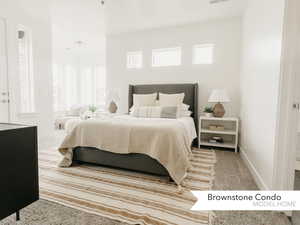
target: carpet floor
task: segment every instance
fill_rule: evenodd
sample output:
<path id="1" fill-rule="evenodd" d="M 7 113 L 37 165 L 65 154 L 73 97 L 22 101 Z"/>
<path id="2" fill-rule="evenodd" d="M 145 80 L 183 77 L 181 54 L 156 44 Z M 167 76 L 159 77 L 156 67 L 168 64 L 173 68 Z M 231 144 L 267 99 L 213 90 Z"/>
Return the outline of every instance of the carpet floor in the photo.
<path id="1" fill-rule="evenodd" d="M 215 152 L 210 150 L 206 150 L 194 149 L 191 161 L 193 166 L 184 181 L 184 188 L 182 193 L 179 192 L 177 185 L 168 181 L 165 177 L 160 177 L 127 171 L 84 164 L 79 165 L 68 168 L 58 168 L 56 164 L 60 161 L 61 157 L 54 149 L 46 151 L 40 152 L 39 157 L 40 179 L 40 190 L 41 198 L 58 203 L 86 212 L 124 222 L 131 224 L 143 224 L 147 225 L 154 224 L 165 225 L 169 224 L 176 225 L 204 225 L 209 224 L 211 217 L 211 212 L 198 212 L 189 210 L 196 203 L 196 198 L 192 195 L 191 190 L 210 190 L 212 186 L 214 174 L 214 165 L 216 161 Z"/>
<path id="2" fill-rule="evenodd" d="M 0 220 L 0 225 L 129 225 L 129 224 L 122 222 L 84 212 L 73 208 L 64 206 L 56 203 L 41 199 L 20 211 L 21 221 L 16 222 L 14 214 L 10 216 L 1 221 Z"/>

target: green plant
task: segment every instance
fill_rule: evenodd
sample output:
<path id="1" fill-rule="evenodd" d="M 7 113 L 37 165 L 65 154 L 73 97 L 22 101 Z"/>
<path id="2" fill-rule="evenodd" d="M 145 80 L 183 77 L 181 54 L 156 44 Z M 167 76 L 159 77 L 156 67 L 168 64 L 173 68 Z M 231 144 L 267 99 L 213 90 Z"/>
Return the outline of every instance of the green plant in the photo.
<path id="1" fill-rule="evenodd" d="M 89 106 L 89 111 L 93 112 L 92 113 L 96 112 L 97 108 L 96 106 L 92 105 Z"/>
<path id="2" fill-rule="evenodd" d="M 213 113 L 213 107 L 207 106 L 204 108 L 204 112 L 207 113 Z"/>

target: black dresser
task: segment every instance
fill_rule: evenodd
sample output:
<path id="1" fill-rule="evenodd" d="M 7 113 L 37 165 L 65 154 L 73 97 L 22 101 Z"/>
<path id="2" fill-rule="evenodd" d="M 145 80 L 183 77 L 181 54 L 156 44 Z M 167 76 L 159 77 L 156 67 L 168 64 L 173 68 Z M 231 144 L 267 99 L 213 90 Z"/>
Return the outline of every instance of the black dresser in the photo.
<path id="1" fill-rule="evenodd" d="M 4 124 L 0 123 L 0 199 L 0 220 L 16 212 L 17 220 L 19 220 L 19 210 L 38 200 L 39 198 L 38 170 L 37 143 L 37 127 L 12 124 Z"/>

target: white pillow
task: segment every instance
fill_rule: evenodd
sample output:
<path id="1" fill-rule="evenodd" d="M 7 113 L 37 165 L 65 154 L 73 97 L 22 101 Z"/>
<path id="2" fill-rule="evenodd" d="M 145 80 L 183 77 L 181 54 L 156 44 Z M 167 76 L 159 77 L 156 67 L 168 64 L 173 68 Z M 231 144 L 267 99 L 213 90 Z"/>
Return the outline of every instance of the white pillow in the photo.
<path id="1" fill-rule="evenodd" d="M 180 109 L 180 110 L 184 111 L 188 111 L 190 107 L 190 105 L 186 104 L 183 103 Z M 160 106 L 159 100 L 156 100 L 155 106 L 156 104 L 156 106 Z M 129 110 L 132 111 L 133 107 Z"/>
<path id="2" fill-rule="evenodd" d="M 134 107 L 151 106 L 155 106 L 156 104 L 157 97 L 157 93 L 152 93 L 154 94 L 133 94 L 133 105 Z"/>
<path id="3" fill-rule="evenodd" d="M 160 106 L 180 106 L 184 103 L 183 102 L 185 94 L 184 93 L 174 94 L 169 94 L 159 93 L 159 102 Z"/>
<path id="4" fill-rule="evenodd" d="M 183 103 L 181 109 L 181 110 L 186 111 L 188 111 L 190 107 L 191 106 Z"/>
<path id="5" fill-rule="evenodd" d="M 180 117 L 190 117 L 192 113 L 192 111 L 187 111 L 189 110 L 185 111 L 180 111 L 179 114 Z"/>
<path id="6" fill-rule="evenodd" d="M 86 111 L 87 111 L 88 107 L 87 106 L 83 106 L 75 105 L 74 106 L 73 105 L 67 113 L 67 116 L 79 116 Z"/>

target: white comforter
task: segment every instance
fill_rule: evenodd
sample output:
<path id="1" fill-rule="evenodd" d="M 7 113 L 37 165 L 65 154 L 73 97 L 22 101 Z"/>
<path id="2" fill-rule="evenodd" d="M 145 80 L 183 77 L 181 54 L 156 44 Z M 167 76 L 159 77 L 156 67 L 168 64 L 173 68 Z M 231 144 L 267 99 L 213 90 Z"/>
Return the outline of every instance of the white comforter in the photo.
<path id="1" fill-rule="evenodd" d="M 111 117 L 105 117 L 97 119 L 91 119 L 84 121 L 73 121 L 72 124 L 67 124 L 67 134 L 58 151 L 65 156 L 60 166 L 70 166 L 72 162 L 72 149 L 79 146 L 84 147 L 94 147 L 100 149 L 122 154 L 135 153 L 145 154 L 159 161 L 168 171 L 170 175 L 177 184 L 180 184 L 186 175 L 187 171 L 190 166 L 189 158 L 191 153 L 191 145 L 194 138 L 196 138 L 196 133 L 193 119 L 190 117 L 185 117 L 177 119 L 149 118 L 137 118 L 126 115 Z"/>

